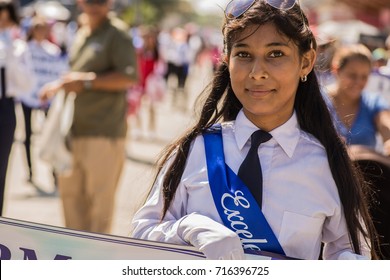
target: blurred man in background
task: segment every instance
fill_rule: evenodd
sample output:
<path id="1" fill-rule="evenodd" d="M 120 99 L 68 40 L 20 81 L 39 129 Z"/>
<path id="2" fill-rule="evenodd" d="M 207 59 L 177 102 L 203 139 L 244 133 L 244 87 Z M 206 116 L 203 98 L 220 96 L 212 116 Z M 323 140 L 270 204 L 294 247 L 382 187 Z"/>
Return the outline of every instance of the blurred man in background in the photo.
<path id="1" fill-rule="evenodd" d="M 67 74 L 59 80 L 46 85 L 41 92 L 41 99 L 46 100 L 62 89 L 76 94 L 73 123 L 71 129 L 70 147 L 73 159 L 72 171 L 61 174 L 58 179 L 60 193 L 63 203 L 66 226 L 74 229 L 105 233 L 110 233 L 115 203 L 115 194 L 125 160 L 126 112 L 126 89 L 136 81 L 136 60 L 131 39 L 127 32 L 127 26 L 118 19 L 109 15 L 112 0 L 78 0 L 78 4 L 85 16 L 86 20 L 77 33 L 69 54 L 71 72 Z"/>

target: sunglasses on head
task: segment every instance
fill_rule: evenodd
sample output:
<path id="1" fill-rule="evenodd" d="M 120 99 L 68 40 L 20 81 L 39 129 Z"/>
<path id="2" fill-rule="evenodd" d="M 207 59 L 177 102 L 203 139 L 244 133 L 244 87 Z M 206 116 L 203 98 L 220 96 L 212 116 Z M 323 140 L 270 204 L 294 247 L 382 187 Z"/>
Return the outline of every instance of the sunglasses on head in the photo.
<path id="1" fill-rule="evenodd" d="M 239 17 L 245 13 L 257 0 L 231 0 L 227 5 L 225 9 L 225 13 L 226 17 L 230 19 Z M 286 10 L 291 9 L 297 2 L 299 5 L 299 0 L 264 0 L 267 4 L 277 9 L 284 10 Z"/>
<path id="2" fill-rule="evenodd" d="M 108 0 L 85 0 L 85 3 L 88 4 L 97 4 L 101 5 L 107 3 Z"/>

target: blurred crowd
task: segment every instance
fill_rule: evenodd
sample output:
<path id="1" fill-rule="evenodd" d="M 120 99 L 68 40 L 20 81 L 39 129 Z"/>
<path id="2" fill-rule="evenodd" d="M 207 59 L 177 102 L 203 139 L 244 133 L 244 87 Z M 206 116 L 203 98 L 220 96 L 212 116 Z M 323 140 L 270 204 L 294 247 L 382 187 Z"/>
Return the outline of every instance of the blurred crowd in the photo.
<path id="1" fill-rule="evenodd" d="M 156 127 L 157 123 L 155 110 L 158 103 L 164 99 L 167 94 L 172 93 L 173 108 L 186 111 L 191 105 L 188 96 L 189 73 L 197 71 L 197 76 L 202 75 L 206 79 L 210 77 L 218 62 L 220 54 L 220 37 L 217 32 L 211 28 L 201 29 L 192 23 L 169 30 L 160 30 L 155 26 L 141 25 L 127 29 L 135 46 L 139 73 L 139 83 L 128 88 L 128 111 L 129 133 L 138 138 L 156 138 Z M 23 108 L 25 132 L 26 160 L 28 171 L 28 181 L 33 184 L 33 160 L 31 154 L 31 142 L 34 132 L 40 132 L 44 127 L 44 118 L 47 114 L 52 100 L 44 101 L 40 100 L 39 95 L 40 88 L 47 83 L 56 80 L 69 70 L 68 52 L 73 42 L 76 32 L 86 19 L 85 14 L 81 13 L 75 21 L 71 20 L 67 21 L 48 18 L 33 10 L 29 10 L 29 16 L 18 18 L 14 25 L 1 32 L 7 40 L 22 41 L 26 43 L 26 53 L 29 58 L 28 66 L 31 70 L 28 79 L 35 82 L 35 86 L 27 92 L 20 92 L 15 99 L 15 105 Z M 146 120 L 141 120 L 142 116 L 146 114 Z M 13 1 L 1 1 L 5 3 Z"/>
<path id="2" fill-rule="evenodd" d="M 78 130 L 72 134 L 72 152 L 77 151 L 77 139 L 89 139 L 91 135 L 104 135 L 104 140 L 122 139 L 122 132 L 127 130 L 128 139 L 157 140 L 159 120 L 155 110 L 164 102 L 169 102 L 172 109 L 187 114 L 203 84 L 208 82 L 219 61 L 221 50 L 220 34 L 211 28 L 200 28 L 192 23 L 166 30 L 161 30 L 155 26 L 143 25 L 126 27 L 127 36 L 122 43 L 109 44 L 101 30 L 107 27 L 107 22 L 115 22 L 114 26 L 127 26 L 110 10 L 112 1 L 108 0 L 88 0 L 78 1 L 82 11 L 75 20 L 57 20 L 31 9 L 28 16 L 20 17 L 14 1 L 8 0 L 0 0 L 1 19 L 0 23 L 1 43 L 7 60 L 3 67 L 1 109 L 0 125 L 1 143 L 1 202 L 3 202 L 9 158 L 14 141 L 16 124 L 23 128 L 22 140 L 25 147 L 24 157 L 26 168 L 20 168 L 20 176 L 26 176 L 26 180 L 39 194 L 50 195 L 61 194 L 61 178 L 66 177 L 54 162 L 45 162 L 52 165 L 52 192 L 48 193 L 37 182 L 37 153 L 41 160 L 47 160 L 41 156 L 42 138 L 53 125 L 49 125 L 50 112 L 55 110 L 54 102 L 61 90 L 83 92 L 82 97 L 76 102 L 73 123 L 83 123 L 85 131 Z M 117 104 L 122 94 L 111 94 L 105 95 L 110 99 L 116 95 L 115 107 L 105 98 L 99 99 L 102 92 L 114 93 L 122 90 L 126 83 L 126 104 Z M 98 175 L 114 173 L 113 166 L 108 160 L 94 160 L 111 165 L 103 168 L 104 172 L 95 169 L 92 173 L 91 182 L 96 179 Z M 112 122 L 117 114 L 122 116 L 122 107 L 127 107 L 125 119 L 116 123 L 96 122 L 104 113 L 110 118 L 102 117 Z M 125 158 L 123 148 L 109 153 L 115 158 Z M 114 195 L 118 179 L 107 184 Z M 136 82 L 117 75 L 123 70 L 125 76 L 137 77 Z M 74 227 L 67 221 L 76 219 L 77 213 L 70 218 L 66 217 L 66 226 Z M 93 229 L 97 231 L 109 232 L 109 223 L 102 229 Z M 102 155 L 101 145 L 92 155 Z M 101 55 L 90 56 L 91 49 L 96 53 L 104 51 Z M 126 53 L 127 37 L 132 44 Z M 74 203 L 79 207 L 85 204 L 95 204 L 88 202 Z M 113 206 L 107 196 L 104 204 Z M 100 34 L 100 39 L 91 39 L 94 34 Z M 86 155 L 79 152 L 77 155 L 86 160 Z M 92 230 L 91 228 L 80 225 L 79 229 Z M 67 207 L 64 202 L 65 217 L 67 210 L 75 207 Z M 137 69 L 137 75 L 131 72 L 134 65 Z M 116 75 L 117 80 L 112 76 L 111 80 L 104 78 L 110 75 Z M 93 118 L 87 121 L 89 127 L 85 127 L 85 118 Z M 119 175 L 123 164 L 118 164 Z M 98 194 L 91 194 L 91 199 L 95 199 Z M 74 175 L 71 185 L 76 185 Z M 126 123 L 127 127 L 124 131 L 122 123 Z M 87 148 L 91 148 L 93 144 L 88 142 Z M 115 129 L 119 134 L 111 135 Z M 89 40 L 97 40 L 90 43 L 84 43 Z M 83 98 L 89 98 L 86 104 Z"/>
<path id="3" fill-rule="evenodd" d="M 58 21 L 46 18 L 36 13 L 24 18 L 19 18 L 8 0 L 0 0 L 0 56 L 2 70 L 5 64 L 2 60 L 13 59 L 13 67 L 20 67 L 14 70 L 6 69 L 8 75 L 15 76 L 6 86 L 14 91 L 7 96 L 4 86 L 5 75 L 2 71 L 2 92 L 0 112 L 0 140 L 1 172 L 0 184 L 4 193 L 8 159 L 13 140 L 16 120 L 13 106 L 21 106 L 23 114 L 24 125 L 25 137 L 24 141 L 27 172 L 27 179 L 34 187 L 34 165 L 31 149 L 35 142 L 30 140 L 39 132 L 45 129 L 45 117 L 48 113 L 52 100 L 42 101 L 39 95 L 40 89 L 46 84 L 58 79 L 69 70 L 69 54 L 76 32 L 87 20 L 84 14 L 80 14 L 77 21 Z M 218 30 L 198 26 L 192 22 L 166 30 L 161 29 L 157 26 L 145 25 L 134 26 L 128 29 L 134 47 L 138 69 L 138 81 L 127 89 L 127 112 L 128 138 L 132 138 L 154 140 L 158 138 L 157 131 L 159 123 L 157 110 L 162 101 L 170 100 L 172 109 L 187 113 L 193 105 L 194 99 L 202 90 L 201 83 L 209 80 L 219 64 L 222 52 L 222 40 Z M 330 39 L 318 41 L 317 73 L 335 118 L 335 125 L 340 127 L 341 134 L 345 129 L 345 140 L 347 144 L 363 145 L 385 156 L 390 155 L 390 120 L 388 116 L 390 109 L 390 35 L 382 46 L 365 46 L 360 41 L 353 45 Z M 350 134 L 355 124 L 361 103 L 356 103 L 363 95 L 368 105 L 367 120 L 361 120 L 362 124 L 370 123 L 370 131 L 365 131 L 360 126 L 356 127 L 357 138 Z M 53 169 L 53 189 L 57 187 L 57 177 Z M 4 119 L 11 120 L 13 115 L 13 123 L 5 123 Z M 363 133 L 371 134 L 361 137 Z M 28 83 L 32 84 L 26 89 Z"/>

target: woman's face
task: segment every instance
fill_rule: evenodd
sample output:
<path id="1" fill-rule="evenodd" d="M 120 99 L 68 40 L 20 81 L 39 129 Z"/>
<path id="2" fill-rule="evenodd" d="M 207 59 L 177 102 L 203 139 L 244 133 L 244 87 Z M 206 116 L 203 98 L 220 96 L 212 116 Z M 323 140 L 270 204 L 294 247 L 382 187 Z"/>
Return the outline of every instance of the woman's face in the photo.
<path id="1" fill-rule="evenodd" d="M 308 74 L 312 69 L 315 58 L 315 54 L 314 50 L 309 52 L 302 57 L 300 57 L 297 46 L 290 40 L 286 37 L 279 34 L 273 24 L 265 24 L 267 25 L 249 27 L 243 32 L 238 40 L 233 44 L 228 63 L 232 88 L 236 96 L 242 104 L 245 115 L 255 124 L 259 127 L 269 131 L 285 123 L 292 116 L 296 91 L 301 77 Z"/>
<path id="2" fill-rule="evenodd" d="M 143 36 L 144 44 L 144 48 L 149 50 L 153 50 L 156 46 L 157 42 L 156 37 L 151 34 L 147 34 Z"/>
<path id="3" fill-rule="evenodd" d="M 48 26 L 44 25 L 38 25 L 34 27 L 33 32 L 33 38 L 38 41 L 41 41 L 47 39 L 49 34 L 49 30 Z"/>
<path id="4" fill-rule="evenodd" d="M 10 18 L 10 16 L 8 10 L 4 8 L 5 9 L 0 9 L 0 28 L 4 28 L 9 27 L 9 26 L 12 22 Z"/>
<path id="5" fill-rule="evenodd" d="M 346 64 L 340 69 L 336 70 L 336 77 L 338 81 L 338 87 L 341 93 L 346 97 L 352 100 L 356 100 L 360 99 L 362 91 L 366 85 L 371 71 L 371 65 L 366 61 L 356 59 L 350 61 Z"/>

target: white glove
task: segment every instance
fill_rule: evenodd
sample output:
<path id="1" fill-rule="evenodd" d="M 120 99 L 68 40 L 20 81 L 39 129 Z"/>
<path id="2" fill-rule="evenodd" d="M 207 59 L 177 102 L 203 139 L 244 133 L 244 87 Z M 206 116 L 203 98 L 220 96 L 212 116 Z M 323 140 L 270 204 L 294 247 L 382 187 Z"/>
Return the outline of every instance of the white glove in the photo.
<path id="1" fill-rule="evenodd" d="M 216 259 L 220 260 L 231 259 L 245 259 L 244 253 L 241 242 L 238 235 L 223 225 L 215 221 L 208 217 L 196 213 L 192 213 L 182 220 L 178 228 L 178 233 L 182 239 L 196 247 L 199 251 L 203 252 L 207 259 Z"/>
<path id="2" fill-rule="evenodd" d="M 360 255 L 347 251 L 345 251 L 340 254 L 337 259 L 340 260 L 369 260 L 370 258 L 368 256 Z"/>

